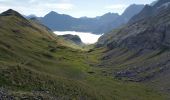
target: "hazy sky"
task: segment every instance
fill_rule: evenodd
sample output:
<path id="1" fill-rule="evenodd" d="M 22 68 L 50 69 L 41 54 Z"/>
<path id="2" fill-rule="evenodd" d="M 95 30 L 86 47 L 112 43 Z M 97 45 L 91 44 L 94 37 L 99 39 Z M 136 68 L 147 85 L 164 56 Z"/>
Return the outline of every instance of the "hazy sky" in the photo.
<path id="1" fill-rule="evenodd" d="M 10 8 L 11 8 L 18 11 L 23 14 L 26 15 L 34 14 L 38 16 L 43 16 L 48 13 L 48 12 L 53 11 L 63 14 L 67 14 L 71 15 L 75 17 L 80 17 L 84 16 L 93 17 L 101 15 L 108 12 L 113 12 L 121 14 L 125 9 L 125 8 L 131 4 L 148 4 L 154 1 L 155 0 L 0 0 L 0 12 L 2 12 Z"/>

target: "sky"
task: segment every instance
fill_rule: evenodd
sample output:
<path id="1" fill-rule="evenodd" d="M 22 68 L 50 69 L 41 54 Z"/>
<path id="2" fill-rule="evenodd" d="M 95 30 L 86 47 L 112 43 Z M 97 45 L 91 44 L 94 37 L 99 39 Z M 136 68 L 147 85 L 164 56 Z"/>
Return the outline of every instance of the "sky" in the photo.
<path id="1" fill-rule="evenodd" d="M 83 17 L 85 16 L 90 17 L 94 17 L 102 15 L 109 12 L 122 14 L 123 11 L 131 4 L 149 4 L 155 0 L 0 0 L 0 12 L 2 12 L 8 9 L 13 9 L 19 12 L 24 15 L 28 15 L 33 14 L 39 17 L 41 16 L 41 17 L 45 15 L 51 11 L 53 11 L 57 12 L 61 14 L 66 14 L 70 15 L 74 17 Z"/>

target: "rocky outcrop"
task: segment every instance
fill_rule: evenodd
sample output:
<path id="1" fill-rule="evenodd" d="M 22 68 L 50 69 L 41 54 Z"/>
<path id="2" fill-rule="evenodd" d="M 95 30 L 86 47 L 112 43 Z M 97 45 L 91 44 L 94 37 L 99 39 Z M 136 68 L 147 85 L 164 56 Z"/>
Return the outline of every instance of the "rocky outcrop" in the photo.
<path id="1" fill-rule="evenodd" d="M 134 21 L 135 22 L 130 22 L 126 25 L 125 26 L 115 30 L 108 34 L 106 34 L 100 38 L 98 44 L 97 42 L 97 46 L 104 46 L 108 48 L 104 53 L 104 55 L 102 59 L 102 64 L 100 65 L 104 65 L 112 69 L 112 75 L 116 78 L 130 81 L 141 82 L 148 81 L 155 79 L 159 76 L 160 79 L 164 80 L 166 80 L 162 78 L 166 75 L 162 73 L 169 73 L 170 71 L 169 64 L 170 66 L 170 58 L 169 54 L 170 46 L 170 5 L 169 0 L 160 0 L 153 6 L 146 5 L 142 12 L 137 15 L 136 19 L 130 19 Z M 168 2 L 163 2 L 163 1 L 167 1 Z"/>
<path id="2" fill-rule="evenodd" d="M 65 39 L 66 40 L 74 42 L 76 44 L 83 44 L 79 36 L 75 35 L 67 34 L 66 35 L 62 35 L 58 36 L 61 37 Z"/>

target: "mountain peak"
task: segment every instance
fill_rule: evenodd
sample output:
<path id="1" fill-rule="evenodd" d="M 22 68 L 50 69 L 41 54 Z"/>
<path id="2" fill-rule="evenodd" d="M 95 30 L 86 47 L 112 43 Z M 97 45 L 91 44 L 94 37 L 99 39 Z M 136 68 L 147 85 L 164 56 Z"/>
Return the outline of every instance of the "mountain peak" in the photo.
<path id="1" fill-rule="evenodd" d="M 50 12 L 46 15 L 44 16 L 51 15 L 49 16 L 53 15 L 51 16 L 59 15 L 57 12 L 53 11 Z"/>
<path id="2" fill-rule="evenodd" d="M 21 14 L 16 11 L 12 9 L 10 9 L 0 14 L 0 16 L 15 16 L 19 17 L 24 18 Z"/>
<path id="3" fill-rule="evenodd" d="M 123 12 L 122 16 L 129 16 L 129 18 L 130 18 L 136 14 L 138 14 L 144 7 L 144 5 L 142 4 L 133 4 L 131 5 L 125 9 L 124 14 Z M 133 13 L 132 14 L 132 12 L 133 12 Z"/>
<path id="4" fill-rule="evenodd" d="M 43 16 L 45 17 L 49 16 L 54 17 L 54 16 L 57 17 L 72 17 L 72 16 L 64 14 L 60 14 L 54 11 L 49 12 L 47 15 Z"/>
<path id="5" fill-rule="evenodd" d="M 1 14 L 3 16 L 5 16 L 16 15 L 20 14 L 19 13 L 12 9 L 10 9 L 6 11 Z"/>
<path id="6" fill-rule="evenodd" d="M 49 12 L 49 14 L 56 14 L 58 13 L 54 11 L 50 11 L 52 12 Z"/>

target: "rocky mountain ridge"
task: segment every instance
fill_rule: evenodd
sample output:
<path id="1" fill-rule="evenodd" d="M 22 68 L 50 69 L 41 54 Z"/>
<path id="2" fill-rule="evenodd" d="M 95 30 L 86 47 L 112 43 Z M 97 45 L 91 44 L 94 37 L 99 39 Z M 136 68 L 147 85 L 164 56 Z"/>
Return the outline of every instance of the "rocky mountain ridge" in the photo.
<path id="1" fill-rule="evenodd" d="M 75 18 L 71 16 L 64 14 L 60 14 L 53 11 L 52 11 L 43 17 L 37 17 L 38 20 L 46 26 L 53 30 L 54 31 L 74 31 L 87 32 L 91 32 L 95 34 L 100 34 L 107 33 L 113 29 L 118 27 L 122 25 L 127 23 L 131 17 L 132 17 L 141 11 L 144 6 L 145 5 L 138 5 L 135 4 L 131 5 L 126 9 L 122 15 L 120 15 L 116 13 L 107 13 L 101 16 L 98 16 L 94 18 L 83 17 L 79 18 Z M 30 16 L 26 17 L 30 19 Z M 56 24 L 59 23 L 61 24 Z"/>

